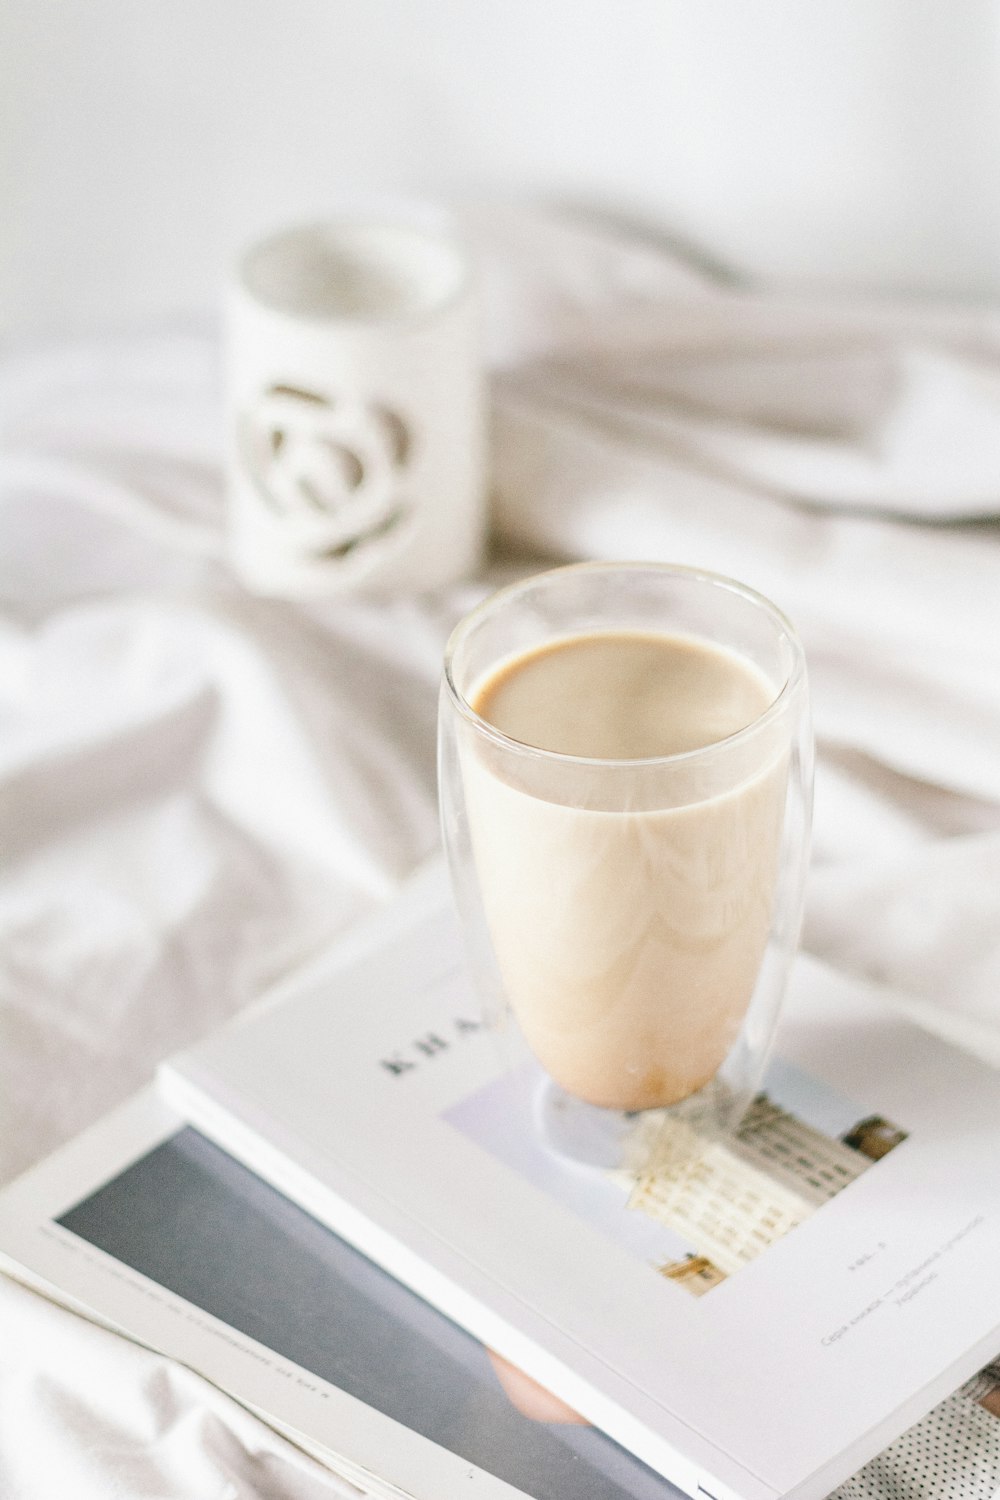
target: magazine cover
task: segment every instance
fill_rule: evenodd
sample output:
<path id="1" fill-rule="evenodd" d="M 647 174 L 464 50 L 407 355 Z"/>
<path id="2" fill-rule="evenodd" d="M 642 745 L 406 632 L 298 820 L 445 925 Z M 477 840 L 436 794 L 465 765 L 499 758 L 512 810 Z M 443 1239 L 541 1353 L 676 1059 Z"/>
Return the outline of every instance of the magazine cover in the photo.
<path id="1" fill-rule="evenodd" d="M 693 1153 L 680 1125 L 650 1113 L 634 1171 L 586 1166 L 542 1145 L 532 1118 L 542 1080 L 532 1068 L 509 1069 L 480 1021 L 442 874 L 431 870 L 353 939 L 337 961 L 166 1067 L 160 1080 L 165 1095 L 187 1118 L 687 1493 L 717 1500 L 819 1500 L 986 1362 L 1000 1346 L 1000 1180 L 994 1168 L 1000 1077 L 897 1017 L 875 995 L 802 960 L 766 1085 L 736 1138 Z"/>
<path id="2" fill-rule="evenodd" d="M 574 1500 L 594 1494 L 605 1500 L 672 1500 L 679 1492 L 623 1449 L 513 1371 L 472 1337 L 184 1123 L 148 1090 L 0 1195 L 0 1265 L 48 1293 L 194 1368 L 238 1398 L 367 1494 L 437 1500 L 474 1494 L 492 1500 Z"/>

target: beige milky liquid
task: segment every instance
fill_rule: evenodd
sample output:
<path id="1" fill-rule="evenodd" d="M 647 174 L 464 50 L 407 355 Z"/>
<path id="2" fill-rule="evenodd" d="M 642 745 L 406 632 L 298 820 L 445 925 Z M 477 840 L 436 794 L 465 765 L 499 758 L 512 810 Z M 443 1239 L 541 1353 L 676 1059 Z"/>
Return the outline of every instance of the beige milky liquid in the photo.
<path id="1" fill-rule="evenodd" d="M 488 924 L 506 992 L 526 1040 L 546 1070 L 566 1090 L 594 1104 L 628 1110 L 667 1105 L 687 1097 L 713 1078 L 740 1030 L 762 959 L 769 926 L 787 775 L 787 754 L 772 734 L 740 754 L 735 778 L 705 790 L 703 765 L 657 767 L 654 760 L 713 745 L 756 721 L 774 698 L 776 688 L 746 659 L 698 638 L 620 631 L 566 637 L 507 661 L 480 682 L 470 698 L 476 713 L 514 740 L 585 760 L 569 764 L 468 745 L 461 756 L 472 842 Z"/>

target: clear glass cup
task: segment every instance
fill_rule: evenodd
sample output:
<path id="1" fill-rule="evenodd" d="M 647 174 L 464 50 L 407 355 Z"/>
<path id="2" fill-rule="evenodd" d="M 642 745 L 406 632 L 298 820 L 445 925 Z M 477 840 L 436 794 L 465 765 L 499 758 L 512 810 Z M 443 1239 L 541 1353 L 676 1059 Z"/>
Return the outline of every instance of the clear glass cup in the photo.
<path id="1" fill-rule="evenodd" d="M 456 901 L 487 1022 L 504 1040 L 510 1065 L 540 1067 L 536 1123 L 555 1150 L 605 1166 L 622 1165 L 638 1119 L 651 1112 L 685 1120 L 702 1136 L 734 1130 L 760 1085 L 798 939 L 808 858 L 812 779 L 812 746 L 804 654 L 793 628 L 773 604 L 734 580 L 679 566 L 638 563 L 590 563 L 554 569 L 499 591 L 458 624 L 446 648 L 439 717 L 439 783 L 442 827 Z M 617 631 L 685 638 L 765 680 L 764 707 L 745 728 L 701 747 L 655 758 L 611 760 L 546 750 L 508 737 L 475 710 L 481 687 L 514 660 L 569 637 Z"/>

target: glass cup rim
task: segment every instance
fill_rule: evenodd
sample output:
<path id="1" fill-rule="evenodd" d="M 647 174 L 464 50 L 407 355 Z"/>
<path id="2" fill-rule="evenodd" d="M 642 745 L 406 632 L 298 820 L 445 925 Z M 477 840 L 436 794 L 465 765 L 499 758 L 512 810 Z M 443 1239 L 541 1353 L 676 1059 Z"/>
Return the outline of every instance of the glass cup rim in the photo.
<path id="1" fill-rule="evenodd" d="M 445 647 L 442 678 L 452 705 L 462 718 L 483 736 L 506 751 L 553 764 L 600 769 L 651 769 L 690 764 L 742 745 L 779 719 L 805 677 L 805 654 L 797 631 L 783 611 L 762 593 L 727 575 L 691 565 L 636 561 L 590 561 L 561 565 L 534 573 L 496 590 L 462 617 L 451 632 Z M 705 583 L 737 595 L 767 615 L 787 639 L 792 651 L 792 665 L 774 700 L 755 719 L 733 734 L 692 749 L 656 757 L 614 758 L 589 757 L 545 749 L 509 736 L 478 714 L 454 682 L 453 660 L 465 637 L 477 624 L 541 581 L 584 572 L 626 573 L 631 571 L 654 573 Z"/>

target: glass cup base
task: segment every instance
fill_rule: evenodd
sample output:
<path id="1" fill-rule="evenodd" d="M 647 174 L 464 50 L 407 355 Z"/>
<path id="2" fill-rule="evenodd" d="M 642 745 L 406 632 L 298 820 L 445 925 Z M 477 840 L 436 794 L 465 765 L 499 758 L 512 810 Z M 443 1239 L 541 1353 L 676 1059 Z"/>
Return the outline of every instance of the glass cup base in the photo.
<path id="1" fill-rule="evenodd" d="M 564 1160 L 595 1169 L 641 1171 L 644 1159 L 667 1128 L 679 1127 L 692 1153 L 735 1132 L 753 1096 L 751 1090 L 736 1090 L 717 1077 L 695 1094 L 673 1106 L 640 1111 L 621 1111 L 593 1105 L 571 1095 L 544 1074 L 538 1079 L 533 1098 L 533 1128 L 546 1150 Z"/>
<path id="2" fill-rule="evenodd" d="M 544 1074 L 539 1080 L 534 1097 L 534 1127 L 546 1149 L 558 1156 L 588 1167 L 615 1169 L 621 1166 L 627 1152 L 629 1139 L 634 1133 L 638 1116 L 634 1113 L 612 1110 L 589 1104 L 567 1093 Z"/>

